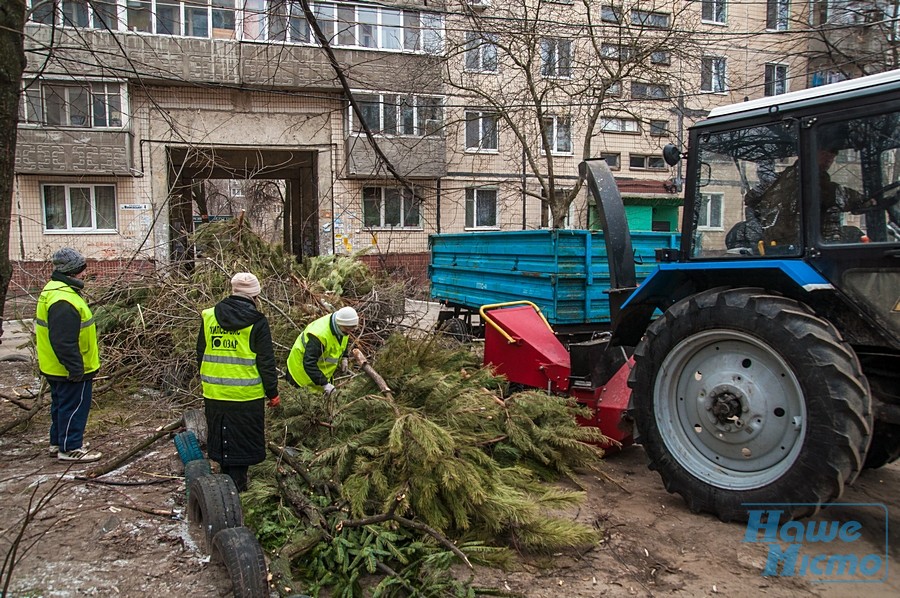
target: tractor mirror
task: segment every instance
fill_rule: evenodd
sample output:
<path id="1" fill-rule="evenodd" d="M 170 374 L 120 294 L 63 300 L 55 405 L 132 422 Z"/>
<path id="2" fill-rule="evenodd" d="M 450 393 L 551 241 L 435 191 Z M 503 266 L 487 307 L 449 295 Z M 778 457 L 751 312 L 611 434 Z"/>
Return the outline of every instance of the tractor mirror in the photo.
<path id="1" fill-rule="evenodd" d="M 675 145 L 670 143 L 666 145 L 663 149 L 663 157 L 665 161 L 669 166 L 673 166 L 677 165 L 680 161 L 682 157 L 682 153 Z"/>

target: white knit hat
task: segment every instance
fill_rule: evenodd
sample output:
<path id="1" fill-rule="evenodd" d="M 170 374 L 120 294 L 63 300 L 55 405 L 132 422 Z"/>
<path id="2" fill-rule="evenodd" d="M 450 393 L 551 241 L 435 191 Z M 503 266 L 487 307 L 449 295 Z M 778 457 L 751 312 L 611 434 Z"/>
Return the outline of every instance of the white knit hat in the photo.
<path id="1" fill-rule="evenodd" d="M 334 323 L 340 326 L 353 327 L 358 326 L 359 320 L 358 314 L 355 309 L 351 307 L 341 307 L 334 315 Z"/>
<path id="2" fill-rule="evenodd" d="M 254 274 L 247 272 L 241 272 L 234 275 L 231 280 L 232 290 L 232 294 L 252 299 L 259 295 L 261 291 L 260 283 L 258 279 Z"/>

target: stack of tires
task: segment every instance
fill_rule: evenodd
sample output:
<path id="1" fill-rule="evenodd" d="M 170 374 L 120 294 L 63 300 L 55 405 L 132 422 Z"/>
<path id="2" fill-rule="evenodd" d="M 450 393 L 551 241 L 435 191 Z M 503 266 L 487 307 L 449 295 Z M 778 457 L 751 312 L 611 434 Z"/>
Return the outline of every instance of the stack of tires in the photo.
<path id="1" fill-rule="evenodd" d="M 211 562 L 225 565 L 232 583 L 235 598 L 266 598 L 270 595 L 267 578 L 267 569 L 263 551 L 254 533 L 243 525 L 243 514 L 238 490 L 230 476 L 212 473 L 210 462 L 204 458 L 197 435 L 190 429 L 175 435 L 174 442 L 184 467 L 188 522 L 200 528 L 205 548 L 210 552 Z"/>

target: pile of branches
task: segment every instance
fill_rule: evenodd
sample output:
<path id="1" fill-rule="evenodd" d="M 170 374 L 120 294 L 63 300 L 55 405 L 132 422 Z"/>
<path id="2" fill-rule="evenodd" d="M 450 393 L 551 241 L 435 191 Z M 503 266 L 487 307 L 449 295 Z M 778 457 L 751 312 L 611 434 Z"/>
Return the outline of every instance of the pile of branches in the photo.
<path id="1" fill-rule="evenodd" d="M 390 337 L 369 363 L 356 352 L 361 371 L 342 382 L 336 395 L 328 398 L 293 389 L 282 395 L 282 410 L 269 420 L 270 460 L 251 470 L 252 483 L 243 497 L 245 517 L 273 558 L 276 587 L 286 595 L 299 590 L 314 595 L 327 588 L 331 596 L 361 596 L 364 588 L 373 596 L 462 596 L 474 594 L 474 577 L 453 575 L 453 564 L 509 564 L 517 551 L 548 553 L 595 544 L 597 530 L 553 513 L 581 502 L 584 493 L 554 484 L 562 475 L 575 481 L 574 470 L 598 467 L 603 453 L 596 443 L 605 440 L 596 428 L 578 427 L 575 417 L 583 411 L 572 399 L 532 391 L 508 395 L 505 381 L 480 366 L 472 352 L 437 335 L 419 341 L 398 334 Z"/>
<path id="2" fill-rule="evenodd" d="M 379 346 L 403 317 L 404 283 L 380 277 L 355 256 L 320 256 L 299 261 L 280 246 L 266 243 L 252 231 L 242 218 L 200 225 L 190 241 L 197 251 L 197 259 L 129 277 L 102 288 L 87 286 L 86 293 L 93 309 L 102 345 L 103 373 L 116 394 L 122 395 L 148 388 L 157 388 L 178 398 L 200 398 L 196 359 L 196 344 L 202 312 L 230 294 L 230 279 L 236 272 L 250 271 L 260 279 L 262 289 L 258 303 L 260 310 L 267 315 L 272 331 L 277 363 L 283 368 L 293 342 L 305 326 L 314 319 L 345 305 L 354 306 L 360 313 L 363 327 L 355 342 L 367 350 Z"/>

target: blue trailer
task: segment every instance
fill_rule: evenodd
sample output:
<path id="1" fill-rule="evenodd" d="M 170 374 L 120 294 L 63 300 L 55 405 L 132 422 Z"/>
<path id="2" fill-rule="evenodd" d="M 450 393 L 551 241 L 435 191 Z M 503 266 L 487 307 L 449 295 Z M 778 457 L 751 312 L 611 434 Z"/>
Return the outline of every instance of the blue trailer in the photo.
<path id="1" fill-rule="evenodd" d="M 525 300 L 537 305 L 549 323 L 560 332 L 598 331 L 608 328 L 611 320 L 609 296 L 611 276 L 604 233 L 600 231 L 560 229 L 435 234 L 429 237 L 431 256 L 429 271 L 432 298 L 444 305 L 438 321 L 449 331 L 460 334 L 473 334 L 479 325 L 471 319 L 483 305 Z M 668 232 L 632 232 L 631 236 L 637 281 L 643 280 L 657 268 L 656 251 L 662 249 L 673 249 L 680 246 L 680 234 Z"/>

